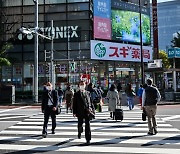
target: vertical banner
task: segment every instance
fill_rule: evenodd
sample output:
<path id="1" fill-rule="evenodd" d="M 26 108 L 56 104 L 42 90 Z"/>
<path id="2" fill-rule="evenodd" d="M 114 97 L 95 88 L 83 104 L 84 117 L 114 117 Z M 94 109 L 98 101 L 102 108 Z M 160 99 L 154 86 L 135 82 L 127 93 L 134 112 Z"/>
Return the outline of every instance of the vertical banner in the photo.
<path id="1" fill-rule="evenodd" d="M 156 58 L 159 58 L 159 49 L 158 44 L 159 46 L 158 39 L 158 26 L 157 11 L 157 0 L 152 0 L 152 16 L 153 20 L 152 18 L 153 24 L 153 48 L 155 55 L 156 53 Z"/>
<path id="2" fill-rule="evenodd" d="M 111 2 L 110 0 L 106 1 L 108 0 L 95 0 L 93 1 L 94 3 L 94 38 L 104 39 L 111 40 Z"/>

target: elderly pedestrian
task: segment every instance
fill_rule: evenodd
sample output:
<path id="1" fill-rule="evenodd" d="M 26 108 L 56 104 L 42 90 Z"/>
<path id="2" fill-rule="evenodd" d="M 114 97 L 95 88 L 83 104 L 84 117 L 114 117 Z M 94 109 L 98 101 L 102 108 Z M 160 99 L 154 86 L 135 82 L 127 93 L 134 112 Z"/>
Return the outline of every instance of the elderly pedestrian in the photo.
<path id="1" fill-rule="evenodd" d="M 158 133 L 157 128 L 156 116 L 157 106 L 157 102 L 159 102 L 161 98 L 161 96 L 159 91 L 156 87 L 152 86 L 152 81 L 151 79 L 147 79 L 147 86 L 143 92 L 142 97 L 142 109 L 144 109 L 147 115 L 148 119 L 148 130 L 149 128 L 148 135 L 158 134 L 156 133 Z"/>

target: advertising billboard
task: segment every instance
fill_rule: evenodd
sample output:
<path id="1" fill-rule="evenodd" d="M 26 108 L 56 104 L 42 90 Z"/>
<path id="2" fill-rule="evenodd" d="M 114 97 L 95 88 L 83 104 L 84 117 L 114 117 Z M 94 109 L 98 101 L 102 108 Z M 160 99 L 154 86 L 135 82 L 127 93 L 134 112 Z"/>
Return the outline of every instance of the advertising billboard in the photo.
<path id="1" fill-rule="evenodd" d="M 141 8 L 141 26 L 140 24 L 140 20 L 139 7 L 138 5 L 117 0 L 111 0 L 107 1 L 103 0 L 94 0 L 94 39 L 99 39 L 112 41 L 119 42 L 123 42 L 135 44 L 139 44 L 140 42 L 140 25 L 142 29 L 142 40 L 144 45 L 150 45 L 151 43 L 150 18 L 150 12 L 148 8 L 144 7 Z M 108 9 L 107 4 L 107 2 L 110 6 Z M 98 7 L 99 5 L 105 7 Z M 108 14 L 105 14 L 105 10 L 106 12 Z"/>
<path id="2" fill-rule="evenodd" d="M 126 44 L 120 43 L 116 43 L 103 41 L 91 40 L 91 59 L 100 60 L 104 60 L 121 61 L 128 61 L 137 62 L 141 62 L 141 53 L 140 46 L 138 45 Z M 152 60 L 152 47 L 147 46 L 143 46 L 143 62 L 153 61 Z"/>
<path id="3" fill-rule="evenodd" d="M 112 40 L 119 41 L 131 42 L 140 43 L 140 18 L 139 13 L 125 10 L 112 10 Z M 150 33 L 150 18 L 148 15 L 142 14 L 142 19 L 141 17 L 142 23 L 142 39 L 143 43 L 148 44 L 150 44 L 151 40 Z"/>

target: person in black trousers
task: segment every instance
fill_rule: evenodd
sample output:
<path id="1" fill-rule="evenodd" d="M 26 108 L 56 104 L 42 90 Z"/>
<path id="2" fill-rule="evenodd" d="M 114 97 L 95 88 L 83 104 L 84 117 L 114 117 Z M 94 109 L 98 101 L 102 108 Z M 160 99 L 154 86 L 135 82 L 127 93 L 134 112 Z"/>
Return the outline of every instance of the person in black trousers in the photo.
<path id="1" fill-rule="evenodd" d="M 94 106 L 93 105 L 90 100 L 90 96 L 89 92 L 85 90 L 85 88 L 86 86 L 84 81 L 80 81 L 79 86 L 79 90 L 74 94 L 73 103 L 73 115 L 78 118 L 78 136 L 79 140 L 81 138 L 81 134 L 83 131 L 83 123 L 85 119 L 85 132 L 86 144 L 90 144 L 91 137 L 90 122 L 91 118 L 90 116 L 90 112 L 94 114 L 95 112 Z"/>
<path id="2" fill-rule="evenodd" d="M 47 135 L 47 129 L 49 118 L 49 116 L 51 116 L 52 122 L 52 134 L 55 134 L 56 122 L 56 111 L 58 104 L 58 96 L 57 91 L 52 89 L 53 88 L 51 83 L 49 81 L 46 85 L 46 87 L 43 92 L 42 99 L 42 104 L 41 108 L 43 113 L 44 113 L 44 122 L 43 126 L 42 137 L 44 137 L 44 139 Z"/>

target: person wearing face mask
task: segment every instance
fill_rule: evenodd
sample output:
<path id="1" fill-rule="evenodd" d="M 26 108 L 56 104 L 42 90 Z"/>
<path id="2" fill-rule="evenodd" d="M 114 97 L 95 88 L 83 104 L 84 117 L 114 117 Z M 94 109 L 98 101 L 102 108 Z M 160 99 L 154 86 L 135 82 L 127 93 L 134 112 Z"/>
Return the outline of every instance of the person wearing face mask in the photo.
<path id="1" fill-rule="evenodd" d="M 68 113 L 68 109 L 70 109 L 72 113 L 72 102 L 74 93 L 70 86 L 70 84 L 67 88 L 66 92 L 65 90 L 65 94 L 66 108 L 66 113 Z"/>
<path id="2" fill-rule="evenodd" d="M 51 115 L 52 123 L 52 134 L 55 134 L 56 122 L 56 112 L 58 104 L 58 94 L 56 90 L 53 90 L 52 84 L 49 81 L 46 85 L 46 89 L 45 87 L 43 92 L 42 99 L 42 106 L 41 104 L 42 113 L 44 113 L 44 121 L 42 133 L 42 137 L 44 137 L 44 139 L 47 135 L 47 129 L 49 118 Z"/>
<path id="3" fill-rule="evenodd" d="M 73 103 L 73 115 L 78 118 L 78 136 L 79 140 L 81 138 L 81 134 L 83 131 L 83 122 L 85 119 L 85 132 L 86 144 L 90 144 L 91 136 L 90 122 L 91 118 L 90 116 L 90 112 L 94 114 L 95 112 L 94 105 L 91 103 L 90 98 L 90 93 L 87 91 L 85 89 L 86 86 L 84 81 L 80 81 L 79 86 L 79 90 L 74 94 Z"/>

